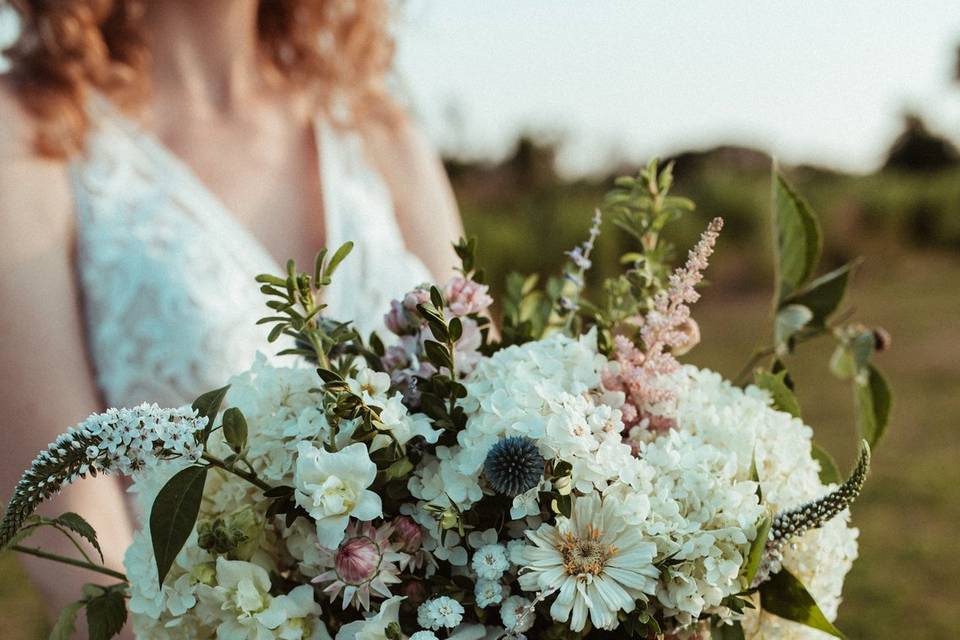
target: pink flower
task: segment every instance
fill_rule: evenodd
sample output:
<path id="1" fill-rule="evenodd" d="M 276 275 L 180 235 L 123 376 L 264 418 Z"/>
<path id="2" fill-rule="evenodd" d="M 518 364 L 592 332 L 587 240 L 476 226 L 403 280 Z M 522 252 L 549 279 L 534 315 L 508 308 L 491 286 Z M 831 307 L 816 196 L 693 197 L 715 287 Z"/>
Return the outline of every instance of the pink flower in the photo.
<path id="1" fill-rule="evenodd" d="M 447 284 L 444 291 L 447 302 L 448 308 L 453 315 L 460 316 L 482 313 L 488 309 L 494 301 L 488 292 L 488 286 L 460 276 L 454 276 Z"/>
<path id="2" fill-rule="evenodd" d="M 421 286 L 407 293 L 402 300 L 391 300 L 391 307 L 384 317 L 384 321 L 388 330 L 397 335 L 416 333 L 425 323 L 418 313 L 417 306 L 428 302 L 430 298 L 429 290 L 426 286 Z"/>
<path id="3" fill-rule="evenodd" d="M 399 550 L 411 554 L 417 552 L 420 548 L 423 538 L 423 530 L 413 519 L 408 516 L 398 516 L 392 521 L 393 533 L 393 539 L 399 546 Z"/>
<path id="4" fill-rule="evenodd" d="M 372 540 L 366 537 L 354 537 L 340 545 L 335 558 L 335 567 L 338 575 L 344 583 L 358 585 L 372 580 L 376 574 L 380 564 L 381 554 L 379 546 Z"/>

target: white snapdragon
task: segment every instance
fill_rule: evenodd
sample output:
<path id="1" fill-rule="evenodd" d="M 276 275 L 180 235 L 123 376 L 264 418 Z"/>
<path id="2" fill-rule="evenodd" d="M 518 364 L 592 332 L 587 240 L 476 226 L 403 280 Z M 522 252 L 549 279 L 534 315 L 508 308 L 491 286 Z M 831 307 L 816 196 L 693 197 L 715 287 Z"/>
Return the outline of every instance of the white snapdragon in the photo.
<path id="1" fill-rule="evenodd" d="M 350 516 L 362 521 L 369 521 L 382 515 L 381 497 L 367 489 L 374 481 L 377 471 L 376 465 L 371 461 L 366 446 L 360 443 L 353 444 L 339 451 L 331 453 L 315 447 L 309 443 L 303 442 L 299 444 L 294 481 L 296 490 L 295 497 L 297 504 L 305 509 L 316 522 L 318 542 L 322 546 L 333 549 L 342 541 Z"/>

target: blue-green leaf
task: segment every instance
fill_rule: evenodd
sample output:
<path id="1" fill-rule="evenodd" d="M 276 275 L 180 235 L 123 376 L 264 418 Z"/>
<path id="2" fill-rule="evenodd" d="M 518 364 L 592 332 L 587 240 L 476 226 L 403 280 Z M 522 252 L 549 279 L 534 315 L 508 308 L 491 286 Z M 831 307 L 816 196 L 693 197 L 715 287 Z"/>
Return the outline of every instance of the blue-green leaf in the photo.
<path id="1" fill-rule="evenodd" d="M 781 570 L 759 586 L 762 609 L 777 616 L 823 631 L 838 638 L 845 637 L 826 617 L 804 585 L 786 569 Z"/>
<path id="2" fill-rule="evenodd" d="M 195 525 L 200 508 L 207 471 L 207 466 L 191 466 L 182 470 L 172 477 L 160 491 L 154 501 L 149 518 L 150 529 L 160 586 L 163 582 L 176 557 L 189 537 Z"/>
<path id="3" fill-rule="evenodd" d="M 784 356 L 788 351 L 788 343 L 789 339 L 803 329 L 813 318 L 813 312 L 805 306 L 797 304 L 788 304 L 777 311 L 774 327 L 774 339 L 778 356 Z"/>
<path id="4" fill-rule="evenodd" d="M 818 264 L 822 245 L 822 239 L 818 220 L 806 202 L 794 192 L 783 176 L 778 173 L 775 176 L 774 193 L 775 197 L 774 224 L 777 253 L 777 300 L 778 306 L 790 295 L 801 288 L 813 274 Z"/>
<path id="5" fill-rule="evenodd" d="M 800 304 L 810 309 L 813 314 L 810 325 L 822 329 L 831 315 L 836 311 L 843 299 L 851 276 L 859 262 L 851 262 L 812 281 L 801 290 L 789 296 L 784 302 L 792 304 Z"/>
<path id="6" fill-rule="evenodd" d="M 776 374 L 763 370 L 757 370 L 754 377 L 755 385 L 769 392 L 772 398 L 774 409 L 788 413 L 795 417 L 800 417 L 801 413 L 799 402 L 793 392 L 786 384 L 787 370 L 782 370 Z"/>
<path id="7" fill-rule="evenodd" d="M 888 423 L 892 402 L 892 396 L 890 388 L 884 377 L 875 366 L 869 365 L 863 375 L 858 375 L 855 379 L 855 396 L 857 412 L 857 427 L 860 434 L 873 448 L 885 432 Z"/>

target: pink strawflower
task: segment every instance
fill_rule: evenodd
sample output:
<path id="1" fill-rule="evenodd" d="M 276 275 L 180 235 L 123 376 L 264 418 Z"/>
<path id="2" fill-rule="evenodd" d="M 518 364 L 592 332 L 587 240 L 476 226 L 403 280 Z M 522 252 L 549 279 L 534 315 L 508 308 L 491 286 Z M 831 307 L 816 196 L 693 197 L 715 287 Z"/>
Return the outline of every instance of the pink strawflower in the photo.
<path id="1" fill-rule="evenodd" d="M 416 553 L 420 548 L 423 538 L 423 529 L 413 519 L 408 516 L 397 516 L 391 523 L 393 530 L 393 540 L 398 546 L 399 550 L 409 554 Z"/>
<path id="2" fill-rule="evenodd" d="M 444 292 L 449 311 L 455 316 L 463 316 L 483 313 L 492 305 L 493 300 L 489 293 L 489 287 L 458 275 L 449 280 L 445 287 Z"/>
<path id="3" fill-rule="evenodd" d="M 378 597 L 387 598 L 392 596 L 389 585 L 400 583 L 398 564 L 406 564 L 409 558 L 407 554 L 398 552 L 394 543 L 390 541 L 393 529 L 390 525 L 377 528 L 369 523 L 353 522 L 348 529 L 346 537 L 337 549 L 333 557 L 333 568 L 313 578 L 312 583 L 329 583 L 323 590 L 333 602 L 342 593 L 343 610 L 352 604 L 357 608 L 369 610 L 371 593 Z"/>

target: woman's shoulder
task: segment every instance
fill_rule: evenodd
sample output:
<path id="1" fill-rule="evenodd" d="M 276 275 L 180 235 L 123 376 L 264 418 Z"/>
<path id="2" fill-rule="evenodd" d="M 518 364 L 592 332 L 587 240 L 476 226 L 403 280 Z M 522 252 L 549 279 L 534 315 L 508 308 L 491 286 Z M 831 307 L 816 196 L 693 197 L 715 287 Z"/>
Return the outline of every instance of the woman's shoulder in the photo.
<path id="1" fill-rule="evenodd" d="M 0 237 L 12 240 L 0 254 L 0 266 L 43 247 L 49 248 L 53 244 L 68 243 L 72 229 L 71 199 L 65 160 L 45 157 L 36 152 L 34 144 L 37 121 L 21 104 L 8 78 L 0 77 Z"/>

